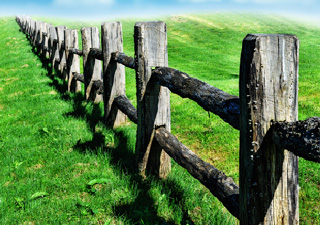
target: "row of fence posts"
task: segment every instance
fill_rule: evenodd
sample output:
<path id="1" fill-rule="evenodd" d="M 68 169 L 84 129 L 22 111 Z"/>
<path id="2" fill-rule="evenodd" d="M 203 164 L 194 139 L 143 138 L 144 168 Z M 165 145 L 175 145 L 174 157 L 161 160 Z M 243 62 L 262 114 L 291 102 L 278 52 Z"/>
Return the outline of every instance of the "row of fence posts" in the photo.
<path id="1" fill-rule="evenodd" d="M 101 42 L 100 44 L 98 27 L 81 28 L 82 42 L 82 51 L 78 45 L 78 31 L 73 29 L 68 29 L 64 26 L 53 27 L 45 22 L 35 21 L 28 17 L 17 17 L 18 23 L 43 56 L 48 57 L 52 65 L 60 70 L 68 82 L 68 90 L 72 92 L 80 91 L 80 82 L 84 82 L 86 100 L 97 102 L 103 100 L 105 120 L 108 126 L 115 127 L 126 123 L 128 117 L 137 124 L 136 150 L 137 164 L 140 174 L 145 175 L 146 170 L 164 179 L 170 171 L 170 156 L 210 190 L 242 224 L 299 224 L 298 187 L 298 157 L 289 151 L 276 145 L 270 131 L 271 124 L 278 121 L 296 122 L 298 118 L 297 94 L 298 90 L 298 68 L 299 40 L 293 35 L 268 35 L 264 34 L 248 35 L 243 42 L 240 71 L 240 98 L 225 93 L 180 71 L 168 68 L 167 31 L 165 22 L 137 22 L 134 27 L 134 36 L 135 54 L 134 58 L 126 56 L 123 52 L 122 28 L 120 22 L 106 22 L 101 25 Z M 222 172 L 202 160 L 170 134 L 170 90 L 183 97 L 187 97 L 195 101 L 206 110 L 214 113 L 240 131 L 240 188 Z M 136 70 L 137 111 L 125 96 L 125 73 L 124 66 Z M 80 72 L 79 56 L 83 56 L 83 76 Z M 104 64 L 101 71 L 101 60 Z"/>
<path id="2" fill-rule="evenodd" d="M 59 70 L 68 84 L 68 91 L 73 92 L 77 92 L 81 91 L 81 86 L 80 82 L 84 82 L 85 94 L 86 100 L 97 103 L 104 100 L 104 119 L 108 126 L 116 127 L 126 123 L 127 119 L 126 115 L 116 108 L 114 102 L 115 97 L 121 96 L 125 96 L 125 72 L 124 65 L 118 63 L 115 59 L 122 62 L 127 58 L 123 53 L 122 25 L 118 22 L 110 22 L 102 23 L 101 28 L 101 37 L 102 43 L 100 43 L 100 38 L 99 29 L 95 27 L 85 27 L 81 29 L 82 46 L 82 50 L 79 49 L 78 31 L 74 29 L 67 29 L 66 26 L 60 26 L 54 27 L 50 24 L 40 21 L 33 21 L 30 16 L 22 19 L 25 23 L 22 27 L 29 36 L 32 43 L 43 57 L 47 57 L 54 68 Z M 162 22 L 142 22 L 135 25 L 135 60 L 131 59 L 130 64 L 127 66 L 132 69 L 136 69 L 137 91 L 137 96 L 138 100 L 137 107 L 139 117 L 138 121 L 137 142 L 137 146 L 136 150 L 139 164 L 139 172 L 144 173 L 147 167 L 145 159 L 149 153 L 155 127 L 165 127 L 170 132 L 170 93 L 167 88 L 156 84 L 148 85 L 151 75 L 151 68 L 155 67 L 168 66 L 166 24 Z M 158 150 L 151 152 L 150 158 L 154 162 L 149 164 L 153 171 L 158 171 L 159 177 L 166 177 L 170 169 L 170 158 L 162 151 Z M 83 56 L 83 74 L 80 74 L 80 61 L 79 56 Z M 160 158 L 155 155 L 161 154 Z M 101 60 L 103 64 L 101 67 Z"/>

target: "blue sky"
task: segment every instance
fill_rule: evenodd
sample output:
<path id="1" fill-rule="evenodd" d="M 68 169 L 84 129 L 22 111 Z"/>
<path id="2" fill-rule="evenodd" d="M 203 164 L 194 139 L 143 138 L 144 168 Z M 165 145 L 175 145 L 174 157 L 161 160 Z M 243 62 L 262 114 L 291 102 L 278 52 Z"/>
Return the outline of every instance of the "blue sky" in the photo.
<path id="1" fill-rule="evenodd" d="M 40 16 L 61 17 L 69 17 L 87 19 L 104 18 L 108 18 L 112 17 L 117 18 L 125 16 L 149 16 L 170 14 L 168 15 L 195 12 L 238 11 L 275 13 L 290 14 L 291 16 L 314 17 L 320 18 L 320 0 L 131 0 L 133 1 L 125 0 L 0 0 L 0 15 L 7 15 L 24 14 Z"/>

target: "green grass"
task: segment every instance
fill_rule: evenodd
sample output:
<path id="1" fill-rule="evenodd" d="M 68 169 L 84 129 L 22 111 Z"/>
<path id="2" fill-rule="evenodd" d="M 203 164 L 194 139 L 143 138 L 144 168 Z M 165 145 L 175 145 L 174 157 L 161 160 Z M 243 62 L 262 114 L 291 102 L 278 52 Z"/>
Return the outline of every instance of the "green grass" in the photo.
<path id="1" fill-rule="evenodd" d="M 132 159 L 134 154 L 136 125 L 129 125 L 113 131 L 104 127 L 101 121 L 102 115 L 102 105 L 97 106 L 83 101 L 83 94 L 70 94 L 66 92 L 66 84 L 56 75 L 50 75 L 34 52 L 25 37 L 20 31 L 13 18 L 0 18 L 0 154 L 1 175 L 0 180 L 0 220 L 2 224 L 79 224 L 187 224 L 192 222 L 196 224 L 233 224 L 237 222 L 211 193 L 183 169 L 174 163 L 172 171 L 167 180 L 163 181 L 150 177 L 144 180 L 137 176 Z M 289 33 L 297 35 L 300 41 L 299 119 L 320 115 L 319 93 L 320 63 L 319 41 L 320 27 L 273 15 L 230 14 L 185 15 L 162 18 L 152 18 L 152 20 L 163 20 L 167 23 L 168 35 L 169 66 L 178 69 L 234 95 L 238 95 L 238 77 L 242 40 L 249 33 Z M 238 183 L 239 157 L 239 132 L 215 116 L 205 111 L 195 103 L 171 94 L 172 133 L 204 159 L 234 178 Z M 320 165 L 300 159 L 299 181 L 300 185 L 300 224 L 320 224 L 319 204 L 320 198 Z M 134 56 L 133 35 L 133 25 L 140 19 L 122 19 L 125 54 Z M 69 28 L 79 29 L 83 26 L 100 26 L 101 21 L 89 23 L 78 21 L 68 21 L 46 18 L 36 18 L 56 25 L 65 25 Z M 126 86 L 127 96 L 135 103 L 135 76 L 133 71 L 126 69 Z M 99 183 L 91 186 L 86 184 L 95 179 L 104 179 Z M 35 194 L 41 194 L 45 196 L 35 198 Z"/>

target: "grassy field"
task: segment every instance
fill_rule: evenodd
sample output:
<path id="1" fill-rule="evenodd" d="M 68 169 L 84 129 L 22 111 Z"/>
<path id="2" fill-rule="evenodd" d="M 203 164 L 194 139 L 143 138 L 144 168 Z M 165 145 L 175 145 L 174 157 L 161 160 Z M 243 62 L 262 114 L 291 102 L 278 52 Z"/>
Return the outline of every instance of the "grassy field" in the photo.
<path id="1" fill-rule="evenodd" d="M 184 170 L 173 162 L 172 171 L 167 180 L 163 181 L 150 177 L 143 181 L 134 171 L 133 157 L 135 144 L 136 125 L 132 124 L 113 131 L 106 128 L 101 121 L 103 111 L 102 106 L 84 102 L 83 94 L 70 94 L 66 92 L 66 84 L 55 74 L 50 74 L 39 59 L 33 52 L 29 43 L 12 17 L 0 19 L 0 167 L 0 224 L 174 224 L 233 224 L 238 223 L 211 194 L 210 192 Z M 218 14 L 186 15 L 151 19 L 166 21 L 168 30 L 169 66 L 180 70 L 234 95 L 238 95 L 239 68 L 242 40 L 249 33 L 289 33 L 297 35 L 300 40 L 299 119 L 305 119 L 311 116 L 320 116 L 319 90 L 320 66 L 318 62 L 320 58 L 320 27 L 273 15 L 231 14 Z M 172 132 L 185 144 L 205 160 L 232 177 L 238 183 L 239 157 L 239 132 L 215 116 L 205 111 L 195 103 L 171 94 Z M 320 165 L 300 159 L 299 169 L 300 195 L 300 224 L 320 224 Z M 124 45 L 125 54 L 134 55 L 133 36 L 133 25 L 139 20 L 121 19 L 123 25 Z M 65 25 L 69 28 L 79 29 L 84 26 L 100 26 L 101 21 L 91 23 L 47 18 L 34 18 L 58 25 Z M 126 87 L 127 95 L 135 105 L 135 76 L 133 71 L 126 70 Z"/>

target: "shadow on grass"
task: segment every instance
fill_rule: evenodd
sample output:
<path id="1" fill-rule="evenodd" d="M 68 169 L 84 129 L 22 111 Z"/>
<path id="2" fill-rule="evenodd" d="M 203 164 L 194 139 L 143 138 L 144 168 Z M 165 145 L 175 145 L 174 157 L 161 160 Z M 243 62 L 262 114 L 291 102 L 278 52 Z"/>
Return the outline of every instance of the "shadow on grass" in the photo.
<path id="1" fill-rule="evenodd" d="M 183 188 L 172 179 L 163 180 L 159 180 L 153 177 L 149 177 L 145 179 L 138 175 L 135 163 L 135 154 L 130 150 L 129 143 L 129 137 L 125 130 L 117 129 L 113 131 L 118 143 L 115 147 L 109 148 L 105 145 L 106 138 L 102 131 L 97 131 L 96 127 L 98 123 L 103 123 L 103 113 L 99 104 L 89 103 L 85 101 L 85 96 L 81 93 L 68 93 L 67 83 L 63 78 L 60 72 L 51 68 L 47 60 L 42 59 L 44 68 L 47 68 L 48 72 L 47 76 L 53 81 L 49 85 L 55 88 L 60 95 L 61 99 L 72 104 L 72 110 L 63 116 L 85 120 L 92 134 L 92 140 L 82 143 L 81 139 L 72 148 L 84 154 L 89 152 L 98 154 L 102 149 L 110 154 L 111 158 L 111 164 L 120 170 L 129 175 L 131 184 L 136 185 L 139 193 L 134 202 L 127 204 L 116 204 L 113 209 L 115 215 L 119 217 L 123 217 L 134 224 L 176 224 L 176 221 L 167 221 L 163 218 L 157 215 L 157 200 L 150 195 L 150 190 L 155 183 L 163 186 L 163 193 L 169 196 L 170 204 L 179 205 L 183 205 L 186 200 Z M 182 220 L 179 224 L 193 224 L 188 214 L 188 210 L 183 207 L 182 212 Z"/>

